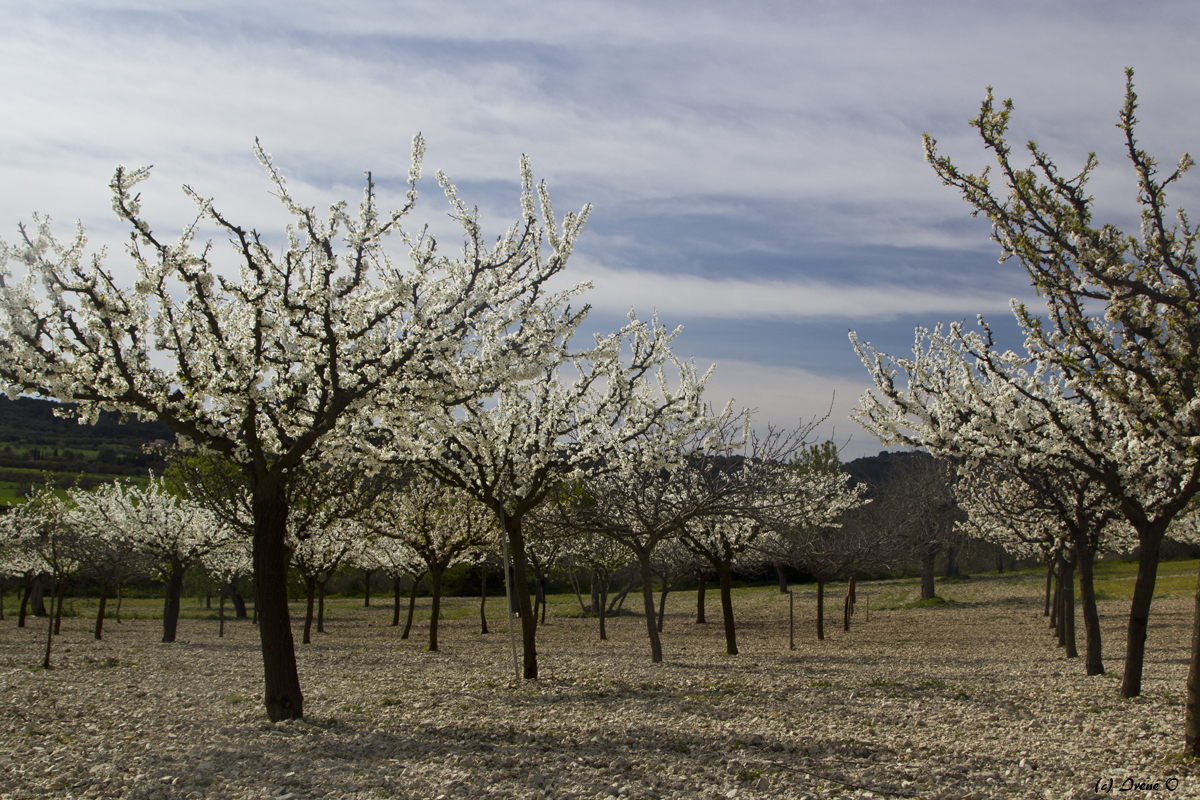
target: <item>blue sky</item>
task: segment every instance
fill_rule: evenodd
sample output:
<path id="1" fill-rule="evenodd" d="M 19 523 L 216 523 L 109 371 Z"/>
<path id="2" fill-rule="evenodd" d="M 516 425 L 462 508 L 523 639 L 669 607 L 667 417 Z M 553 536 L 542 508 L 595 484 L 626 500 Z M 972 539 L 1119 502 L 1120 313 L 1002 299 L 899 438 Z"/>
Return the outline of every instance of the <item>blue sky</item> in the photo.
<path id="1" fill-rule="evenodd" d="M 412 135 L 420 130 L 429 142 L 421 213 L 438 225 L 445 211 L 431 173 L 442 168 L 498 234 L 518 215 L 517 159 L 528 152 L 561 213 L 590 201 L 595 208 L 572 261 L 571 280 L 594 280 L 587 331 L 619 327 L 630 307 L 684 329 L 674 347 L 679 355 L 719 365 L 708 392 L 718 406 L 729 397 L 781 426 L 834 410 L 821 432 L 849 442 L 843 457 L 875 453 L 880 445 L 846 418 L 868 381 L 845 335 L 850 328 L 888 353 L 909 351 L 915 326 L 987 315 L 1017 347 L 1007 308 L 1011 297 L 1035 300 L 1019 265 L 998 265 L 987 227 L 923 164 L 920 133 L 930 131 L 960 164 L 977 170 L 987 159 L 968 127 L 988 86 L 1017 103 L 1013 140 L 1035 138 L 1065 166 L 1078 166 L 1091 150 L 1102 160 L 1092 185 L 1100 218 L 1135 230 L 1133 181 L 1115 124 L 1126 65 L 1136 68 L 1143 143 L 1168 166 L 1185 151 L 1200 152 L 1200 6 L 1194 3 L 1038 2 L 561 2 L 257 2 L 0 3 L 6 23 L 0 31 L 0 236 L 9 240 L 34 210 L 52 215 L 64 233 L 79 218 L 119 270 L 122 231 L 111 212 L 107 186 L 115 164 L 156 165 L 144 206 L 160 231 L 179 230 L 192 216 L 179 185 L 189 183 L 244 225 L 275 232 L 284 221 L 250 149 L 259 136 L 300 200 L 319 205 L 360 196 L 362 171 L 371 169 L 387 191 L 401 188 Z M 1198 177 L 1191 177 L 1171 196 L 1180 206 L 1196 208 Z"/>

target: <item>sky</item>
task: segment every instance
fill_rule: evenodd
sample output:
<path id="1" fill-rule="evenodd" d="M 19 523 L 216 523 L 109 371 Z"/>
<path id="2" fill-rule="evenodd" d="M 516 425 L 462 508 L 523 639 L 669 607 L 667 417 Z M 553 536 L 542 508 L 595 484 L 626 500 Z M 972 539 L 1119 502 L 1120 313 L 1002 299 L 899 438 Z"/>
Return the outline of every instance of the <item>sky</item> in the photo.
<path id="1" fill-rule="evenodd" d="M 300 2 L 0 2 L 0 187 L 0 237 L 11 242 L 34 211 L 50 215 L 63 237 L 80 220 L 95 247 L 108 246 L 108 266 L 122 275 L 124 234 L 106 188 L 116 165 L 155 167 L 141 193 L 155 230 L 180 231 L 195 214 L 179 187 L 188 184 L 239 223 L 279 237 L 285 218 L 252 151 L 257 136 L 301 202 L 322 207 L 342 198 L 357 204 L 368 169 L 394 207 L 401 205 L 412 135 L 422 133 L 428 146 L 417 221 L 452 236 L 433 172 L 444 170 L 497 236 L 519 217 L 519 157 L 528 153 L 558 212 L 594 207 L 564 278 L 595 285 L 582 299 L 593 306 L 581 334 L 620 328 L 630 310 L 681 330 L 672 347 L 678 356 L 717 366 L 706 393 L 713 404 L 756 408 L 756 421 L 787 427 L 825 417 L 816 434 L 844 446 L 843 460 L 876 453 L 883 447 L 847 416 L 871 382 L 846 337 L 850 329 L 887 354 L 908 354 L 916 328 L 986 316 L 1008 348 L 1022 344 L 1009 310 L 1010 299 L 1038 303 L 1020 264 L 1000 262 L 988 227 L 923 161 L 921 134 L 928 131 L 961 167 L 977 172 L 989 159 L 968 125 L 989 87 L 1017 104 L 1010 136 L 1018 144 L 1034 138 L 1064 168 L 1079 168 L 1090 151 L 1101 160 L 1091 184 L 1098 219 L 1137 231 L 1134 179 L 1114 125 L 1123 99 L 1125 66 L 1136 69 L 1141 142 L 1165 167 L 1200 147 L 1200 4 L 1102 2 L 608 2 Z M 1199 174 L 1170 194 L 1177 206 L 1197 208 Z"/>

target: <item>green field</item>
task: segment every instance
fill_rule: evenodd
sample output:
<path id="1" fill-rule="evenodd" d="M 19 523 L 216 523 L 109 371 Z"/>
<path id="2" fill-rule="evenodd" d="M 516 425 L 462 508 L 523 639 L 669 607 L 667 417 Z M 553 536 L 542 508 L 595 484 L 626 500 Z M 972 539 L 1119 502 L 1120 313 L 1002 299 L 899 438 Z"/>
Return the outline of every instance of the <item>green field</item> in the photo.
<path id="1" fill-rule="evenodd" d="M 858 602 L 868 601 L 871 609 L 882 610 L 951 604 L 970 605 L 1004 601 L 1007 595 L 1028 594 L 1030 586 L 1044 586 L 1045 570 L 1038 568 L 1007 572 L 1002 575 L 991 573 L 960 579 L 936 579 L 937 601 L 921 604 L 919 577 L 857 582 Z M 1162 561 L 1158 570 L 1154 599 L 1195 597 L 1200 560 Z M 1131 601 L 1137 569 L 1137 563 L 1120 561 L 1095 564 L 1095 587 L 1098 601 Z M 158 620 L 162 614 L 162 597 L 135 597 L 122 599 L 121 618 Z M 479 596 L 442 597 L 441 618 L 452 620 L 474 618 L 479 614 Z M 574 592 L 560 592 L 547 595 L 549 617 L 583 617 Z M 765 584 L 733 589 L 735 609 L 776 601 L 776 593 L 763 591 Z M 218 619 L 217 597 L 212 597 L 213 608 L 206 608 L 204 597 L 185 597 L 181 606 L 181 619 Z M 69 597 L 64 606 L 64 616 L 95 616 L 97 600 L 93 597 Z M 362 608 L 362 597 L 326 597 L 326 619 L 335 619 L 342 610 Z M 825 584 L 826 614 L 840 613 L 840 604 L 846 590 L 845 581 Z M 15 615 L 20 600 L 12 580 L 6 582 L 3 598 L 5 615 Z M 641 616 L 643 600 L 636 585 L 628 594 L 621 614 Z M 372 592 L 371 607 L 390 616 L 393 600 L 390 592 Z M 719 591 L 713 583 L 709 585 L 706 609 L 711 619 L 720 617 Z M 793 584 L 792 588 L 801 603 L 815 598 L 815 583 Z M 488 618 L 503 614 L 505 597 L 494 595 L 487 599 Z M 427 595 L 418 595 L 416 620 L 428 619 L 431 599 Z M 302 618 L 305 610 L 303 597 L 292 597 L 292 618 Z M 116 599 L 110 597 L 105 617 L 116 618 Z M 670 593 L 672 598 L 695 594 L 695 587 Z M 408 598 L 406 593 L 401 598 L 401 615 L 407 614 Z M 226 617 L 233 618 L 233 604 L 226 602 Z M 610 597 L 624 585 L 612 588 Z"/>

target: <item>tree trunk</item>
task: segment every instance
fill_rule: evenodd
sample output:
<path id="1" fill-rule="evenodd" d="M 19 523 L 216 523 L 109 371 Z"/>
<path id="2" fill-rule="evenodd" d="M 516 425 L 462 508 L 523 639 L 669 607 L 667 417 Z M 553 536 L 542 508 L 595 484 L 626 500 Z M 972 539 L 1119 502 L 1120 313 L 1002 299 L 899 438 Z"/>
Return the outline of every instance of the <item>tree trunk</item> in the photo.
<path id="1" fill-rule="evenodd" d="M 4 590 L 3 579 L 4 578 L 0 577 L 0 621 L 5 620 L 4 603 Z"/>
<path id="2" fill-rule="evenodd" d="M 586 614 L 589 610 L 582 600 L 580 584 L 573 565 L 566 570 L 571 584 L 581 608 L 581 613 Z"/>
<path id="3" fill-rule="evenodd" d="M 423 580 L 425 573 L 421 573 L 419 576 L 414 574 L 412 577 L 412 582 L 409 594 L 409 605 L 407 618 L 405 626 L 401 636 L 401 640 L 410 638 L 409 637 L 415 613 L 416 594 L 420 581 Z"/>
<path id="4" fill-rule="evenodd" d="M 1050 627 L 1055 633 L 1060 647 L 1063 644 L 1061 611 L 1062 603 L 1062 586 L 1061 565 L 1056 565 L 1056 575 L 1050 622 Z"/>
<path id="5" fill-rule="evenodd" d="M 527 680 L 536 680 L 538 676 L 538 669 L 536 643 L 537 621 L 533 614 L 528 581 L 527 560 L 525 551 L 521 516 L 507 517 L 503 517 L 503 526 L 507 531 L 510 548 L 510 559 L 513 572 L 513 586 L 515 598 L 521 618 L 523 661 L 523 677 Z"/>
<path id="6" fill-rule="evenodd" d="M 211 590 L 206 587 L 205 594 L 205 600 L 206 610 L 211 610 Z"/>
<path id="7" fill-rule="evenodd" d="M 785 566 L 782 560 L 774 560 L 774 566 L 777 573 L 779 593 L 782 594 L 788 594 L 788 586 L 785 571 Z"/>
<path id="8" fill-rule="evenodd" d="M 317 633 L 325 633 L 324 626 L 324 596 L 327 578 L 322 576 L 317 582 Z"/>
<path id="9" fill-rule="evenodd" d="M 598 601 L 599 615 L 599 628 L 600 640 L 604 641 L 607 640 L 606 627 L 607 603 L 607 599 L 609 583 L 608 580 L 597 580 L 599 595 Z"/>
<path id="10" fill-rule="evenodd" d="M 399 574 L 393 576 L 394 599 L 393 608 L 393 616 L 392 627 L 398 627 L 400 614 L 401 602 L 401 578 Z"/>
<path id="11" fill-rule="evenodd" d="M 486 614 L 487 584 L 488 569 L 484 566 L 480 566 L 480 573 L 481 590 L 480 611 L 481 635 L 485 635 L 489 633 Z"/>
<path id="12" fill-rule="evenodd" d="M 373 571 L 368 569 L 369 570 L 364 570 L 365 575 L 364 588 L 364 607 L 370 607 L 370 598 L 371 580 Z"/>
<path id="13" fill-rule="evenodd" d="M 314 608 L 316 589 L 315 580 L 312 576 L 306 575 L 305 578 L 306 602 L 306 612 L 305 621 L 303 629 L 302 644 L 311 644 L 311 630 L 314 617 Z"/>
<path id="14" fill-rule="evenodd" d="M 600 591 L 598 570 L 593 569 L 591 577 L 591 606 L 588 610 L 592 612 L 596 612 L 600 603 Z"/>
<path id="15" fill-rule="evenodd" d="M 66 581 L 61 578 L 58 582 L 57 600 L 54 625 L 54 635 L 60 635 L 62 613 L 65 596 Z M 0 619 L 3 619 L 2 614 L 0 614 Z"/>
<path id="16" fill-rule="evenodd" d="M 231 586 L 229 594 L 235 610 L 235 617 L 238 619 L 244 619 L 248 616 L 244 599 L 236 589 Z"/>
<path id="17" fill-rule="evenodd" d="M 440 597 L 444 569 L 434 567 L 431 571 L 432 593 L 429 633 L 429 641 L 428 650 L 435 653 L 438 649 L 438 625 L 440 606 Z"/>
<path id="18" fill-rule="evenodd" d="M 223 635 L 225 623 L 225 613 L 226 591 L 222 586 L 219 593 L 219 638 L 223 638 Z"/>
<path id="19" fill-rule="evenodd" d="M 824 590 L 825 580 L 822 576 L 817 576 L 817 618 L 816 622 L 817 634 L 819 640 L 824 640 Z"/>
<path id="20" fill-rule="evenodd" d="M 642 582 L 642 590 L 645 618 L 651 646 L 651 663 L 662 663 L 662 647 L 655 620 L 655 612 L 652 588 L 653 575 L 650 563 L 650 550 L 643 548 L 637 552 Z"/>
<path id="21" fill-rule="evenodd" d="M 1163 531 L 1138 531 L 1141 546 L 1138 572 L 1135 584 L 1128 628 L 1126 655 L 1121 694 L 1126 699 L 1140 695 L 1150 607 L 1152 602 Z"/>
<path id="22" fill-rule="evenodd" d="M 1074 564 L 1069 562 L 1064 562 L 1063 569 L 1062 616 L 1064 621 L 1063 628 L 1063 635 L 1067 658 L 1074 658 L 1078 657 L 1075 632 L 1075 603 L 1073 578 Z"/>
<path id="23" fill-rule="evenodd" d="M 47 613 L 44 602 L 44 589 L 42 581 L 42 577 L 39 573 L 33 580 L 31 601 L 32 613 L 36 616 L 45 616 Z"/>
<path id="24" fill-rule="evenodd" d="M 1054 567 L 1052 563 L 1048 563 L 1047 570 L 1045 588 L 1045 602 L 1043 616 L 1051 616 L 1051 593 L 1052 579 Z"/>
<path id="25" fill-rule="evenodd" d="M 855 577 L 852 573 L 848 580 L 847 592 L 844 601 L 843 617 L 844 631 L 850 631 L 850 619 L 854 612 L 854 605 L 856 601 L 855 590 Z"/>
<path id="26" fill-rule="evenodd" d="M 1085 546 L 1081 548 L 1076 544 L 1076 560 L 1079 567 L 1079 578 L 1085 633 L 1085 672 L 1089 676 L 1105 673 L 1102 658 L 1101 632 L 1094 590 L 1093 569 L 1094 554 Z"/>
<path id="27" fill-rule="evenodd" d="M 123 597 L 123 585 L 121 581 L 116 584 L 116 592 L 117 604 L 115 612 L 115 620 L 118 624 L 122 624 L 121 613 Z"/>
<path id="28" fill-rule="evenodd" d="M 256 614 L 258 619 L 264 671 L 264 705 L 270 721 L 303 718 L 303 696 L 300 686 L 288 605 L 287 578 L 290 555 L 286 542 L 288 511 L 286 485 L 281 476 L 271 475 L 260 481 L 252 475 L 254 528 L 253 547 L 253 567 Z"/>
<path id="29" fill-rule="evenodd" d="M 1004 552 L 1002 549 L 997 552 L 997 574 L 1004 574 L 1004 562 L 1003 558 Z"/>
<path id="30" fill-rule="evenodd" d="M 94 640 L 102 640 L 103 623 L 106 607 L 108 593 L 108 589 L 107 585 L 102 583 L 97 616 L 94 631 Z"/>
<path id="31" fill-rule="evenodd" d="M 706 624 L 705 607 L 706 590 L 708 577 L 706 572 L 701 572 L 698 576 L 697 603 L 697 613 L 696 624 Z"/>
<path id="32" fill-rule="evenodd" d="M 732 589 L 731 563 L 727 560 L 723 560 L 718 566 L 720 581 L 720 588 L 726 646 L 726 654 L 730 656 L 738 655 L 738 651 L 731 593 Z"/>
<path id="33" fill-rule="evenodd" d="M 958 577 L 960 573 L 957 560 L 958 548 L 955 544 L 947 548 L 947 557 L 944 576 L 948 578 Z"/>
<path id="34" fill-rule="evenodd" d="M 936 557 L 939 547 L 931 545 L 925 548 L 922 554 L 921 567 L 921 600 L 932 600 L 936 597 L 934 570 Z"/>
<path id="35" fill-rule="evenodd" d="M 536 623 L 539 618 L 544 600 L 542 590 L 542 583 L 540 577 L 534 576 L 533 616 Z"/>
<path id="36" fill-rule="evenodd" d="M 51 654 L 54 631 L 54 619 L 53 614 L 49 614 L 47 624 L 47 634 L 45 652 L 42 667 L 47 671 L 52 669 L 51 660 Z M 57 576 L 52 573 L 49 577 L 51 582 L 50 590 L 51 602 L 51 611 L 53 611 L 53 606 L 54 592 L 56 588 L 54 581 Z M 52 556 L 54 549 L 53 538 L 51 540 Z M 53 561 L 57 561 L 56 556 Z"/>
<path id="37" fill-rule="evenodd" d="M 18 627 L 22 628 L 26 627 L 26 621 L 28 605 L 32 590 L 32 578 L 27 577 L 21 595 L 21 599 L 19 608 Z"/>
<path id="38" fill-rule="evenodd" d="M 659 633 L 663 632 L 663 627 L 665 612 L 665 606 L 669 590 L 665 577 L 661 587 L 659 602 L 659 606 L 656 625 Z"/>
<path id="39" fill-rule="evenodd" d="M 185 568 L 184 564 L 177 559 L 173 558 L 167 575 L 166 588 L 166 596 L 164 601 L 162 642 L 167 643 L 175 641 L 180 610 L 180 605 Z"/>
<path id="40" fill-rule="evenodd" d="M 547 609 L 546 590 L 548 587 L 548 579 L 543 575 L 538 581 L 538 585 L 541 602 L 541 624 L 545 626 L 546 622 Z"/>
<path id="41" fill-rule="evenodd" d="M 1200 756 L 1200 577 L 1198 577 L 1194 601 L 1190 662 L 1186 688 L 1185 733 L 1185 744 L 1184 755 L 1194 757 Z"/>

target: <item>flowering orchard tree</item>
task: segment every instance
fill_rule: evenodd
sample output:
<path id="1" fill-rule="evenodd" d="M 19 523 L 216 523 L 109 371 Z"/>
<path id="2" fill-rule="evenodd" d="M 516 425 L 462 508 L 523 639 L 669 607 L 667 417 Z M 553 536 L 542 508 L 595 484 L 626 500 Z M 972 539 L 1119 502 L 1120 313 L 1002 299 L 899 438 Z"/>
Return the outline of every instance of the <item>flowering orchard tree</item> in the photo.
<path id="1" fill-rule="evenodd" d="M 282 248 L 274 252 L 261 235 L 230 220 L 212 201 L 185 187 L 200 211 L 175 241 L 161 237 L 143 216 L 137 186 L 150 170 L 118 167 L 111 183 L 114 211 L 131 227 L 128 254 L 136 274 L 131 286 L 122 286 L 101 255 L 87 256 L 83 229 L 63 243 L 54 236 L 48 218 L 37 216 L 15 244 L 0 244 L 0 378 L 9 394 L 27 393 L 77 402 L 79 418 L 90 423 L 103 408 L 159 419 L 202 449 L 224 456 L 242 472 L 248 487 L 253 523 L 253 556 L 265 682 L 264 701 L 270 720 L 303 717 L 303 703 L 287 606 L 289 487 L 292 474 L 312 452 L 331 446 L 332 433 L 359 412 L 404 414 L 431 401 L 440 407 L 469 400 L 541 362 L 543 326 L 524 324 L 546 300 L 544 283 L 563 269 L 588 210 L 555 223 L 544 185 L 535 189 L 528 160 L 522 159 L 522 218 L 492 245 L 485 240 L 476 210 L 467 207 L 444 175 L 437 176 L 465 238 L 461 256 L 443 255 L 430 233 L 406 234 L 400 223 L 416 203 L 424 142 L 414 138 L 406 204 L 395 212 L 381 212 L 370 172 L 357 216 L 340 201 L 324 217 L 295 200 L 266 152 L 255 146 L 277 197 L 292 218 Z M 238 266 L 221 271 L 210 246 L 192 247 L 200 223 L 216 226 L 232 243 Z M 398 236 L 410 262 L 406 269 L 395 265 L 383 246 L 390 233 Z M 24 266 L 24 277 L 11 273 L 11 262 Z"/>
<path id="2" fill-rule="evenodd" d="M 79 537 L 68 520 L 68 503 L 54 493 L 51 483 L 48 479 L 45 484 L 24 503 L 10 510 L 0 521 L 0 549 L 6 552 L 12 566 L 33 574 L 47 573 L 50 577 L 51 612 L 48 616 L 47 638 L 42 667 L 47 670 L 51 669 L 52 638 L 57 633 L 62 611 L 64 581 L 68 575 L 78 571 L 82 565 L 76 541 Z M 21 622 L 24 618 L 28 590 L 21 609 Z M 54 609 L 54 593 L 58 590 L 58 609 Z"/>
<path id="3" fill-rule="evenodd" d="M 979 460 L 992 459 L 1022 472 L 1033 482 L 1049 474 L 1071 475 L 1084 493 L 1082 509 L 1072 500 L 1061 508 L 1063 515 L 1087 514 L 1077 521 L 1088 528 L 1107 523 L 1090 518 L 1088 492 L 1102 489 L 1136 532 L 1141 545 L 1162 543 L 1150 535 L 1177 515 L 1181 489 L 1178 470 L 1187 456 L 1157 450 L 1158 434 L 1139 425 L 1103 393 L 1090 396 L 1074 389 L 1054 364 L 1011 352 L 996 352 L 987 327 L 982 332 L 968 331 L 956 323 L 947 332 L 918 329 L 912 359 L 891 358 L 852 338 L 882 397 L 865 393 L 853 418 L 883 441 L 926 447 L 932 454 L 964 460 L 963 471 L 973 470 Z M 1123 685 L 1140 685 L 1150 596 L 1138 590 L 1153 578 L 1158 558 L 1141 562 L 1131 608 Z M 896 375 L 906 375 L 906 389 L 897 385 Z"/>
<path id="4" fill-rule="evenodd" d="M 207 550 L 201 557 L 201 563 L 211 579 L 217 583 L 219 588 L 219 637 L 223 637 L 225 618 L 225 600 L 235 580 L 252 574 L 252 558 L 251 539 L 246 536 L 227 536 L 221 545 Z"/>
<path id="5" fill-rule="evenodd" d="M 997 192 L 987 170 L 976 175 L 960 171 L 949 159 L 937 153 L 935 140 L 926 135 L 926 157 L 943 182 L 960 190 L 970 206 L 988 216 L 1005 259 L 1016 256 L 1047 303 L 1046 319 L 1019 304 L 1014 309 L 1026 332 L 1029 356 L 1057 371 L 1068 388 L 1098 407 L 1108 403 L 1129 435 L 1104 438 L 1118 466 L 1102 479 L 1139 537 L 1139 570 L 1128 632 L 1126 667 L 1121 690 L 1125 698 L 1140 694 L 1143 655 L 1160 545 L 1173 518 L 1183 511 L 1200 487 L 1200 359 L 1200 275 L 1195 248 L 1199 233 L 1182 211 L 1172 214 L 1165 193 L 1194 164 L 1187 154 L 1162 178 L 1156 161 L 1140 146 L 1135 136 L 1137 99 L 1128 69 L 1125 102 L 1118 121 L 1136 177 L 1142 226 L 1139 235 L 1127 235 L 1111 224 L 1096 224 L 1087 183 L 1098 161 L 1090 154 L 1078 175 L 1064 175 L 1034 141 L 1027 146 L 1033 163 L 1025 169 L 1014 164 L 1006 136 L 1013 102 L 996 107 L 990 92 L 972 125 L 996 157 L 1002 191 Z M 1192 664 L 1198 673 L 1189 684 L 1187 750 L 1200 755 L 1200 634 Z M 1160 486 L 1153 501 L 1127 502 L 1144 480 L 1130 466 L 1146 461 Z M 1200 633 L 1200 600 L 1198 596 L 1196 629 Z"/>
<path id="6" fill-rule="evenodd" d="M 960 525 L 971 534 L 999 544 L 1009 552 L 1045 558 L 1051 570 L 1060 566 L 1059 586 L 1071 589 L 1071 593 L 1061 601 L 1059 615 L 1074 615 L 1072 580 L 1063 568 L 1070 564 L 1078 565 L 1086 641 L 1085 671 L 1088 675 L 1103 674 L 1101 634 L 1093 584 L 1093 563 L 1096 556 L 1105 552 L 1127 552 L 1137 546 L 1137 537 L 1121 516 L 1119 507 L 1100 482 L 1066 463 L 1046 464 L 1039 468 L 1017 459 L 1006 461 L 995 459 L 965 462 L 957 486 L 960 502 L 969 517 Z M 1068 655 L 1074 655 L 1073 634 L 1066 632 Z"/>
<path id="7" fill-rule="evenodd" d="M 175 642 L 185 572 L 202 561 L 209 552 L 223 548 L 235 534 L 233 530 L 200 505 L 170 493 L 162 478 L 151 476 L 150 484 L 145 487 L 120 482 L 104 485 L 92 492 L 72 491 L 69 518 L 78 528 L 92 536 L 116 536 L 132 544 L 139 552 L 142 558 L 163 580 L 166 588 L 163 616 L 163 642 Z"/>
<path id="8" fill-rule="evenodd" d="M 443 577 L 449 568 L 460 563 L 472 563 L 476 549 L 487 544 L 495 526 L 495 519 L 488 510 L 471 496 L 456 488 L 441 485 L 423 476 L 410 480 L 377 505 L 367 523 L 378 535 L 398 540 L 415 555 L 421 573 L 428 572 L 432 583 L 432 603 L 429 634 L 429 651 L 438 651 L 438 626 Z"/>
<path id="9" fill-rule="evenodd" d="M 394 591 L 394 609 L 392 627 L 398 626 L 400 615 L 401 581 L 404 576 L 412 577 L 412 589 L 410 596 L 409 624 L 401 638 L 407 638 L 408 632 L 415 609 L 415 592 L 425 567 L 421 558 L 411 547 L 400 539 L 375 534 L 368 537 L 356 558 L 355 564 L 361 568 L 373 571 L 380 571 L 392 578 Z"/>
<path id="10" fill-rule="evenodd" d="M 362 549 L 366 534 L 361 526 L 351 521 L 338 520 L 310 531 L 302 538 L 291 536 L 292 564 L 304 580 L 306 591 L 306 613 L 302 640 L 303 644 L 311 644 L 311 630 L 314 617 L 314 599 L 318 602 L 317 619 L 317 631 L 324 634 L 324 595 L 326 585 L 341 564 L 354 559 L 356 554 Z"/>
<path id="11" fill-rule="evenodd" d="M 618 332 L 596 339 L 594 346 L 578 353 L 569 351 L 570 333 L 583 317 L 568 310 L 543 322 L 546 350 L 557 349 L 556 361 L 502 388 L 494 398 L 465 403 L 460 410 L 430 406 L 418 413 L 379 418 L 370 433 L 362 437 L 379 461 L 413 463 L 446 485 L 458 487 L 488 507 L 497 517 L 511 553 L 513 585 L 521 618 L 524 679 L 537 679 L 536 626 L 529 591 L 523 519 L 559 486 L 589 474 L 619 471 L 637 463 L 638 454 L 653 453 L 655 463 L 664 464 L 680 440 L 701 425 L 700 396 L 706 376 L 698 376 L 694 365 L 682 363 L 669 352 L 672 336 L 656 323 L 647 324 L 630 315 L 631 322 Z M 661 368 L 669 359 L 679 372 L 678 389 L 672 391 Z M 569 383 L 560 373 L 565 363 L 577 377 Z"/>

